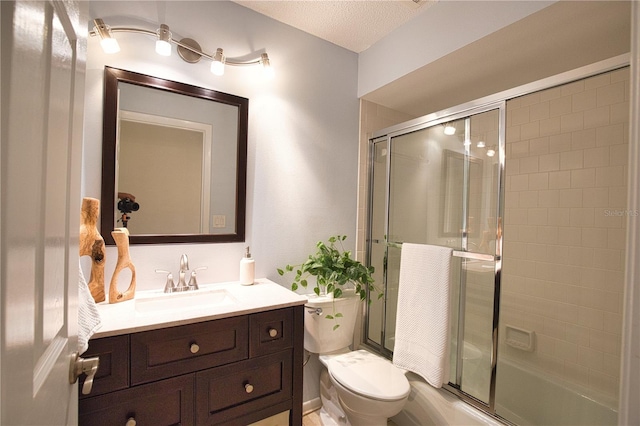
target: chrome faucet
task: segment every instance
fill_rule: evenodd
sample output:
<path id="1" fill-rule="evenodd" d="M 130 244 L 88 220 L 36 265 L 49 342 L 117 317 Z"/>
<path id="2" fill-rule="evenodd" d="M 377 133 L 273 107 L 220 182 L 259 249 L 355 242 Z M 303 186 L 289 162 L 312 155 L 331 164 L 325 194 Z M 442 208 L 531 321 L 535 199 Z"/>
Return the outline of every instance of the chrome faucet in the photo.
<path id="1" fill-rule="evenodd" d="M 158 269 L 154 272 L 168 274 L 164 290 L 165 293 L 182 292 L 192 290 L 198 290 L 198 285 L 196 277 L 196 271 L 198 270 L 207 269 L 207 266 L 196 268 L 191 271 L 189 282 L 186 281 L 187 272 L 189 271 L 189 264 L 187 254 L 182 254 L 180 260 L 179 278 L 178 283 L 174 283 L 173 274 L 169 271 Z"/>
<path id="2" fill-rule="evenodd" d="M 174 291 L 185 291 L 189 290 L 189 286 L 186 282 L 186 273 L 188 272 L 189 268 L 188 258 L 186 254 L 182 254 L 180 261 L 179 280 L 177 285 Z"/>

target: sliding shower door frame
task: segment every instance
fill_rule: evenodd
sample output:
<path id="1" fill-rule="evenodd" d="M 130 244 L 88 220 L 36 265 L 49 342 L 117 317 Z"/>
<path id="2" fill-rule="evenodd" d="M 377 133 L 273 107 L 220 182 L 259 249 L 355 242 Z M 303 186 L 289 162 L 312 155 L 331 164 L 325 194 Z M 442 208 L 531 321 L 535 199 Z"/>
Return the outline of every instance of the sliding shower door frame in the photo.
<path id="1" fill-rule="evenodd" d="M 369 141 L 370 154 L 375 142 L 386 139 L 388 152 L 391 153 L 392 138 L 397 136 L 482 112 L 496 108 L 496 105 L 502 105 L 500 109 L 499 162 L 499 185 L 498 200 L 504 200 L 505 187 L 504 183 L 506 118 L 506 102 L 511 99 L 600 74 L 629 66 L 630 54 L 624 54 L 562 73 L 444 110 L 423 116 L 373 133 Z M 497 225 L 495 264 L 495 281 L 493 307 L 493 330 L 492 341 L 490 395 L 488 404 L 462 391 L 458 385 L 451 384 L 442 387 L 455 394 L 464 401 L 508 424 L 513 424 L 497 414 L 495 408 L 496 379 L 498 347 L 498 331 L 500 304 L 500 284 L 502 265 L 503 224 L 501 220 Z M 362 344 L 391 359 L 392 352 L 384 347 L 384 339 L 381 345 L 372 344 L 367 337 L 368 312 L 365 308 L 365 317 Z M 371 216 L 372 188 L 369 184 L 367 228 L 365 235 L 366 258 L 370 265 L 371 241 Z M 387 160 L 387 183 L 385 222 L 385 235 L 388 235 L 389 225 L 389 207 L 388 202 L 390 183 L 390 154 Z M 370 179 L 373 167 L 373 158 L 371 154 L 368 166 Z M 500 206 L 498 217 L 502 217 L 504 206 Z"/>

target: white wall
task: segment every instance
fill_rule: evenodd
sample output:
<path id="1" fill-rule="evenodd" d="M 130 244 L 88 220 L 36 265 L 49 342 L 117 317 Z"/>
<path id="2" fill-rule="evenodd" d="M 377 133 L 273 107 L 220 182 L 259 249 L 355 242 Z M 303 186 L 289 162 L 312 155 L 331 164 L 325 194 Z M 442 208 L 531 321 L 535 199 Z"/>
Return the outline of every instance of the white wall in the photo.
<path id="1" fill-rule="evenodd" d="M 245 245 L 249 245 L 256 262 L 256 276 L 269 278 L 284 285 L 290 280 L 277 276 L 276 267 L 303 261 L 314 248 L 317 241 L 338 233 L 349 235 L 348 246 L 355 248 L 358 142 L 357 55 L 230 2 L 131 2 L 91 1 L 90 19 L 101 18 L 110 26 L 134 26 L 155 30 L 161 22 L 169 25 L 176 39 L 189 37 L 198 41 L 205 52 L 212 53 L 221 46 L 229 58 L 266 50 L 276 71 L 275 80 L 263 81 L 259 67 L 227 68 L 224 77 L 217 77 L 210 73 L 208 60 L 194 65 L 182 61 L 173 49 L 173 56 L 166 58 L 155 55 L 153 38 L 142 35 L 117 33 L 122 52 L 114 55 L 104 55 L 95 36 L 89 38 L 88 47 L 82 196 L 100 198 L 103 72 L 106 65 L 197 85 L 249 98 L 247 217 L 246 244 L 138 245 L 130 249 L 137 273 L 139 290 L 162 288 L 165 278 L 153 272 L 157 268 L 177 271 L 180 254 L 187 253 L 191 267 L 208 266 L 207 270 L 199 272 L 201 283 L 238 280 L 238 263 L 243 254 Z M 108 284 L 113 271 L 117 254 L 115 247 L 108 247 L 105 280 Z"/>
<path id="2" fill-rule="evenodd" d="M 546 7 L 556 1 L 440 1 L 429 8 L 427 13 L 422 13 L 381 40 L 359 55 L 358 88 L 358 96 L 363 96 L 414 71 L 443 57 L 450 53 Z"/>

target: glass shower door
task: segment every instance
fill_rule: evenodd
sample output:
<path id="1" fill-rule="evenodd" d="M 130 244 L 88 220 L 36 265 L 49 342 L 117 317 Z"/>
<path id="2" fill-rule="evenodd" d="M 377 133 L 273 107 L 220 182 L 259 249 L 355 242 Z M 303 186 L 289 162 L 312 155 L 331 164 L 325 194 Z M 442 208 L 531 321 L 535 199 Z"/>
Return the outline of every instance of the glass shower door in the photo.
<path id="1" fill-rule="evenodd" d="M 493 109 L 452 119 L 446 122 L 440 121 L 417 130 L 388 136 L 372 141 L 372 157 L 370 174 L 369 263 L 376 268 L 376 282 L 385 288 L 385 301 L 372 300 L 367 313 L 366 342 L 388 355 L 393 352 L 401 251 L 404 242 L 452 247 L 454 249 L 451 311 L 451 353 L 450 384 L 484 403 L 489 403 L 492 368 L 492 350 L 496 239 L 499 211 L 498 158 L 500 109 Z"/>

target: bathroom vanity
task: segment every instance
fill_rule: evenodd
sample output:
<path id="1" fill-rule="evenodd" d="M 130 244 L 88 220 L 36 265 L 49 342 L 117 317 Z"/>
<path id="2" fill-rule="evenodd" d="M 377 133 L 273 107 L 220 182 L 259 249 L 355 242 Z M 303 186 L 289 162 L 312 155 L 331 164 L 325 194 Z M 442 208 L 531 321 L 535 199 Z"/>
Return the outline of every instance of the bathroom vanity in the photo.
<path id="1" fill-rule="evenodd" d="M 86 425 L 230 425 L 246 425 L 289 410 L 290 425 L 300 425 L 302 416 L 303 322 L 303 306 L 307 299 L 267 280 L 258 280 L 253 286 L 244 286 L 234 283 L 207 286 L 188 295 L 142 295 L 133 300 L 114 305 L 98 304 L 104 326 L 90 341 L 89 348 L 82 357 L 99 356 L 100 364 L 90 394 L 79 396 L 79 425 Z M 199 305 L 198 297 L 207 302 Z M 85 377 L 79 381 L 82 389 Z"/>

